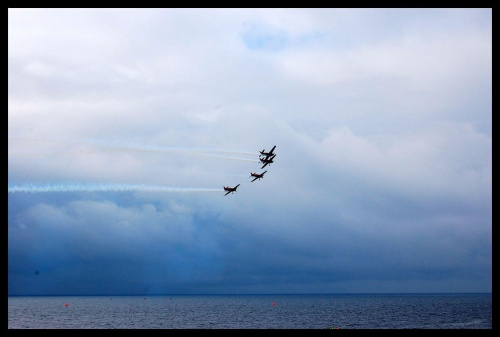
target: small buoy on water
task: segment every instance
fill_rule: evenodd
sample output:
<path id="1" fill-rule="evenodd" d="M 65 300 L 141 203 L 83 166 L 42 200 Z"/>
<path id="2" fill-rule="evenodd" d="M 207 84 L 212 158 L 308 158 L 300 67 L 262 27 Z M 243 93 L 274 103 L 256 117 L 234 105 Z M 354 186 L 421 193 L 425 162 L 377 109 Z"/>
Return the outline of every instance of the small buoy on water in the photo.
<path id="1" fill-rule="evenodd" d="M 67 303 L 65 303 L 65 306 L 69 306 L 69 304 Z"/>
<path id="2" fill-rule="evenodd" d="M 275 303 L 273 302 L 270 304 L 273 306 L 275 306 Z"/>

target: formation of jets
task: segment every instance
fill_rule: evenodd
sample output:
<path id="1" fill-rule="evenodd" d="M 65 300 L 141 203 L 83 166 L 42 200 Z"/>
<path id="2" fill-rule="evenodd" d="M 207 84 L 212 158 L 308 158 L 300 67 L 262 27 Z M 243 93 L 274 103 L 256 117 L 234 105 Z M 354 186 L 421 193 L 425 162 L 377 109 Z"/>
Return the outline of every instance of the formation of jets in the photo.
<path id="1" fill-rule="evenodd" d="M 271 150 L 267 153 L 264 148 L 260 153 L 259 158 L 260 162 L 264 165 L 260 168 L 262 169 L 268 165 L 272 164 L 276 155 L 274 152 L 276 146 L 273 146 Z M 257 173 L 251 172 L 251 177 L 255 178 L 250 182 L 253 182 L 258 179 L 262 179 L 267 171 L 267 170 L 261 173 Z M 239 184 L 234 187 L 229 187 L 223 186 L 225 192 L 226 192 L 225 196 L 229 195 L 228 194 L 236 192 L 239 185 L 241 184 Z"/>

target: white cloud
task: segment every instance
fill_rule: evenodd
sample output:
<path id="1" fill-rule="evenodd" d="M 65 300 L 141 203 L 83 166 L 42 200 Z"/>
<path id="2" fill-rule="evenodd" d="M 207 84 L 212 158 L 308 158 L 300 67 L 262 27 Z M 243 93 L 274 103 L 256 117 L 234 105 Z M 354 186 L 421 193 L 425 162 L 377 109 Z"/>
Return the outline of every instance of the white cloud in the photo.
<path id="1" fill-rule="evenodd" d="M 472 33 L 465 35 L 460 33 L 455 36 L 447 34 L 437 34 L 431 37 L 425 36 L 410 37 L 381 43 L 341 50 L 333 49 L 293 51 L 283 56 L 282 68 L 291 80 L 304 81 L 305 85 L 332 86 L 334 90 L 347 94 L 342 86 L 346 86 L 349 90 L 353 89 L 352 83 L 362 86 L 369 86 L 373 94 L 377 95 L 379 100 L 392 102 L 400 113 L 425 114 L 435 114 L 454 106 L 455 102 L 466 92 L 476 85 L 491 73 L 491 60 L 492 48 L 491 37 Z"/>

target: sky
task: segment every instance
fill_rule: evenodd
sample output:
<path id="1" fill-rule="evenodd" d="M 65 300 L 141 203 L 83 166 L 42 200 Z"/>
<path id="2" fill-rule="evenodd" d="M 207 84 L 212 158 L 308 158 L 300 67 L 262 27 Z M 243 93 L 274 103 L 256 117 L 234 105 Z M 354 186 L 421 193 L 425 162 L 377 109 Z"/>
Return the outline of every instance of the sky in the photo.
<path id="1" fill-rule="evenodd" d="M 282 294 L 492 292 L 492 9 L 41 9 L 10 9 L 8 16 L 8 295 Z M 276 146 L 273 164 L 262 168 L 258 152 Z M 264 178 L 252 182 L 249 174 L 266 172 Z M 239 185 L 237 191 L 226 196 L 223 187 Z"/>

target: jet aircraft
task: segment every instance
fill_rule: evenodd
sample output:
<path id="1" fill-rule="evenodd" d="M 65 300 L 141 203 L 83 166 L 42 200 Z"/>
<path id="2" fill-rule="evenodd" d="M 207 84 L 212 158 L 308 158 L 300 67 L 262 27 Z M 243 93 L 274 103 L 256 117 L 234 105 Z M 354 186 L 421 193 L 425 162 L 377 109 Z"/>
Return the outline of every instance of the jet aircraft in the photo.
<path id="1" fill-rule="evenodd" d="M 225 196 L 229 194 L 229 193 L 233 193 L 236 192 L 237 189 L 240 184 L 239 184 L 234 187 L 227 187 L 223 186 L 224 190 L 228 192 L 225 195 Z"/>
<path id="2" fill-rule="evenodd" d="M 269 157 L 264 158 L 260 158 L 261 163 L 265 163 L 264 164 L 261 168 L 262 169 L 269 164 L 270 164 L 274 162 L 273 160 L 276 155 L 275 153 L 274 155 L 273 155 Z"/>
<path id="3" fill-rule="evenodd" d="M 273 152 L 276 147 L 276 144 L 269 152 L 265 152 L 265 149 L 261 151 L 260 152 L 261 155 L 265 156 L 266 159 L 273 155 Z"/>
<path id="4" fill-rule="evenodd" d="M 259 174 L 255 173 L 251 173 L 251 176 L 254 177 L 255 177 L 251 182 L 255 181 L 255 180 L 263 178 L 264 174 L 268 171 L 264 171 L 263 173 Z"/>

